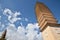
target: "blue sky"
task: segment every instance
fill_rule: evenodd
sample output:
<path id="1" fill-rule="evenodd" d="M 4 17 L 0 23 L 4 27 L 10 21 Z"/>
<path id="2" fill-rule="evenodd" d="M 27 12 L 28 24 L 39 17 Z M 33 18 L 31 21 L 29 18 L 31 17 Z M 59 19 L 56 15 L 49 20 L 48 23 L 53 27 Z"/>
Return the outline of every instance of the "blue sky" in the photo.
<path id="1" fill-rule="evenodd" d="M 27 17 L 29 20 L 29 22 L 35 23 L 36 21 L 37 23 L 35 13 L 35 9 L 34 8 L 37 0 L 0 0 L 0 3 L 3 9 L 6 8 L 8 8 L 15 11 L 20 11 L 21 12 L 23 17 Z M 59 15 L 60 11 L 59 12 L 60 8 L 60 0 L 38 0 L 38 1 L 42 2 L 46 5 L 47 5 L 49 9 L 50 9 L 57 20 L 59 20 L 60 18 L 60 13 Z"/>

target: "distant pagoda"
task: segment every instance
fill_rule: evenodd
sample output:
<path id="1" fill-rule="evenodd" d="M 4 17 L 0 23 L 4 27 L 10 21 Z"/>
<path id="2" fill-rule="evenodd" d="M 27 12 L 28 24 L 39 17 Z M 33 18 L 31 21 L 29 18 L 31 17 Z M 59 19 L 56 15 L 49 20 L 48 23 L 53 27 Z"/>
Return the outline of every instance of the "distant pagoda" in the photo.
<path id="1" fill-rule="evenodd" d="M 2 35 L 0 39 L 1 40 L 6 40 L 6 36 L 7 30 L 5 30 Z"/>

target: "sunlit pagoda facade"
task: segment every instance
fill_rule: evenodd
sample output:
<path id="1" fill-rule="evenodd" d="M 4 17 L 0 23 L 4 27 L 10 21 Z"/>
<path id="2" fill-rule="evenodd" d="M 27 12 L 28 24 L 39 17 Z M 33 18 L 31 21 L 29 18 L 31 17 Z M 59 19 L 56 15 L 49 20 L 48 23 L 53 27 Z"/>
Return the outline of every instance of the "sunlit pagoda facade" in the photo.
<path id="1" fill-rule="evenodd" d="M 41 33 L 42 33 L 43 39 L 44 40 L 60 40 L 60 23 L 59 25 L 56 19 L 55 19 L 52 13 L 46 5 L 40 2 L 37 2 L 35 8 L 37 20 L 39 24 Z"/>

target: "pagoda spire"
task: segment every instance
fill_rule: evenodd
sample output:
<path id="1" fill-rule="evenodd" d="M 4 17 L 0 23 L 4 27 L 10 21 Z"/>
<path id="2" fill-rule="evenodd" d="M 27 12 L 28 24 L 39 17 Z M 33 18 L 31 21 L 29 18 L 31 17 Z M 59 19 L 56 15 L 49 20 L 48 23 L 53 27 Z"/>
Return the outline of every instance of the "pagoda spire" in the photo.
<path id="1" fill-rule="evenodd" d="M 52 13 L 46 5 L 41 2 L 37 2 L 36 5 L 35 10 L 37 18 L 38 23 L 39 23 L 40 28 L 41 32 L 44 28 L 45 29 L 46 26 L 51 23 L 57 24 L 57 21 L 52 14 Z"/>
<path id="2" fill-rule="evenodd" d="M 0 39 L 1 40 L 6 40 L 6 36 L 7 30 L 5 30 L 2 35 Z"/>

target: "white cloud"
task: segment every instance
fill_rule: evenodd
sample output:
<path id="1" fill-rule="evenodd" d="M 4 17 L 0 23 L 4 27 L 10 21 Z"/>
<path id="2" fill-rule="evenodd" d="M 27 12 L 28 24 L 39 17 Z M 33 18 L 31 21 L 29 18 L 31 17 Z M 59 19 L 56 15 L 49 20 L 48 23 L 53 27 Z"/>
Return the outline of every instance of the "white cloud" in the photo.
<path id="1" fill-rule="evenodd" d="M 38 34 L 38 31 L 33 29 L 38 29 L 38 26 L 36 22 L 35 24 L 29 23 L 26 28 L 26 30 L 23 26 L 19 26 L 16 30 L 16 28 L 14 24 L 9 24 L 8 28 L 7 29 L 7 37 L 6 35 L 7 40 L 41 40 L 40 37 L 41 39 L 41 34 Z M 25 34 L 26 33 L 28 34 Z"/>
<path id="2" fill-rule="evenodd" d="M 7 29 L 7 33 L 6 38 L 8 40 L 42 40 L 40 39 L 41 37 L 40 32 L 38 35 L 38 30 L 39 28 L 38 23 L 33 23 L 35 24 L 29 23 L 27 25 L 25 29 L 23 25 L 22 22 L 20 27 L 19 25 L 17 29 L 14 23 L 15 22 L 22 19 L 23 18 L 18 18 L 17 16 L 22 14 L 19 12 L 13 12 L 9 9 L 6 8 L 5 10 L 4 8 L 3 15 L 6 15 L 8 18 L 9 22 L 10 23 L 6 25 L 8 25 L 6 29 Z M 25 18 L 25 21 L 29 21 L 28 18 Z M 3 25 L 2 25 L 3 27 L 5 26 Z"/>
<path id="3" fill-rule="evenodd" d="M 17 29 L 16 26 L 14 24 L 10 24 L 9 22 L 7 29 L 7 33 L 6 38 L 8 40 L 41 40 L 41 34 L 38 34 L 38 31 L 34 29 L 38 29 L 38 26 L 36 22 L 35 24 L 29 23 L 26 28 L 26 30 L 23 26 L 19 26 Z M 26 33 L 28 34 L 25 34 Z"/>
<path id="4" fill-rule="evenodd" d="M 21 13 L 19 12 L 15 12 L 14 17 L 17 17 L 17 15 L 21 15 Z"/>
<path id="5" fill-rule="evenodd" d="M 10 23 L 9 28 L 6 29 L 8 29 L 7 32 L 7 37 L 6 35 L 7 40 L 27 40 L 27 37 L 25 35 L 25 29 L 24 28 L 19 26 L 17 30 L 14 25 L 15 24 L 11 24 Z"/>
<path id="6" fill-rule="evenodd" d="M 38 35 L 38 31 L 34 29 L 38 29 L 38 27 L 37 23 L 34 24 L 30 23 L 28 24 L 26 30 L 27 28 L 27 35 L 26 35 L 28 38 L 28 40 L 34 40 L 34 38 Z"/>
<path id="7" fill-rule="evenodd" d="M 21 34 L 25 34 L 25 33 L 26 29 L 25 31 L 24 27 L 19 26 L 17 31 Z"/>
<path id="8" fill-rule="evenodd" d="M 14 24 L 10 24 L 9 22 L 7 29 L 8 30 L 10 30 L 15 31 L 16 29 Z"/>
<path id="9" fill-rule="evenodd" d="M 43 40 L 42 35 L 40 32 L 37 37 L 38 39 L 39 40 Z"/>
<path id="10" fill-rule="evenodd" d="M 38 26 L 36 22 L 35 24 L 29 23 L 26 28 L 26 30 L 23 26 L 19 26 L 17 29 L 14 24 L 9 24 L 7 30 L 7 34 L 6 39 L 9 40 L 41 40 L 41 37 L 42 39 L 40 32 L 38 35 L 38 31 L 34 29 L 38 29 Z M 28 34 L 25 34 L 26 33 Z"/>
<path id="11" fill-rule="evenodd" d="M 21 18 L 12 17 L 15 15 L 11 16 L 9 16 L 8 19 L 11 23 L 13 23 L 17 21 L 17 20 L 21 20 Z"/>
<path id="12" fill-rule="evenodd" d="M 17 17 L 18 15 L 22 15 L 21 14 L 20 12 L 14 12 L 16 13 L 13 12 L 9 9 L 5 8 L 3 12 L 3 14 L 7 16 L 9 21 L 11 22 L 9 23 L 13 23 L 17 21 L 17 20 L 21 20 L 22 19 Z"/>
<path id="13" fill-rule="evenodd" d="M 7 16 L 8 16 L 13 14 L 11 10 L 6 8 L 5 7 L 3 14 Z"/>
<path id="14" fill-rule="evenodd" d="M 29 23 L 26 28 L 26 29 L 35 30 L 33 29 L 38 29 L 39 28 L 38 23 L 32 24 L 33 23 Z"/>

